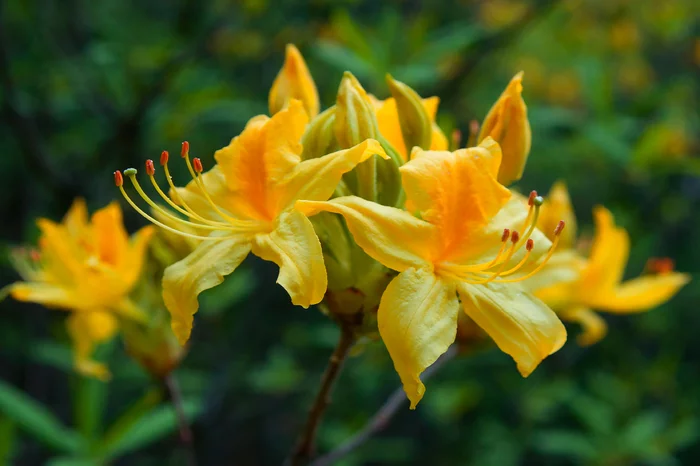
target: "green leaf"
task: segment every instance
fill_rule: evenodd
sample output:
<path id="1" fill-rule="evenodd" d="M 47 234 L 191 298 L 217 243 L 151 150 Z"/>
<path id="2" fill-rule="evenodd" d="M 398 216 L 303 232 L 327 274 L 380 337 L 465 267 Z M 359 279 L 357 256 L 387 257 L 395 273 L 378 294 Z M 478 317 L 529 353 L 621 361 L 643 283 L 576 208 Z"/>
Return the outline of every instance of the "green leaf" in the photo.
<path id="1" fill-rule="evenodd" d="M 574 457 L 581 460 L 594 458 L 596 455 L 596 449 L 592 443 L 584 436 L 578 432 L 563 430 L 553 430 L 549 431 L 542 431 L 535 435 L 533 444 L 536 449 L 542 452 L 570 457 Z"/>
<path id="2" fill-rule="evenodd" d="M 178 427 L 177 417 L 175 411 L 172 406 L 161 406 L 148 412 L 133 422 L 128 430 L 127 430 L 110 444 L 105 445 L 105 456 L 108 458 L 113 458 L 144 447 L 176 431 Z M 183 403 L 183 407 L 186 417 L 190 423 L 201 411 L 202 407 L 201 402 L 197 401 L 188 400 Z"/>
<path id="3" fill-rule="evenodd" d="M 355 53 L 340 45 L 326 41 L 319 41 L 314 50 L 315 55 L 320 59 L 341 72 L 350 69 L 353 73 L 360 81 L 374 78 L 376 73 L 373 64 Z"/>
<path id="4" fill-rule="evenodd" d="M 111 446 L 118 443 L 123 436 L 133 429 L 136 423 L 153 410 L 153 408 L 161 402 L 163 398 L 163 391 L 159 388 L 155 388 L 148 391 L 138 400 L 131 406 L 111 425 L 103 438 L 101 450 L 109 450 Z"/>
<path id="5" fill-rule="evenodd" d="M 8 464 L 12 464 L 12 457 L 14 452 L 14 448 L 16 436 L 16 423 L 6 416 L 0 416 L 0 464 L 4 465 Z"/>
<path id="6" fill-rule="evenodd" d="M 102 418 L 104 411 L 104 407 L 109 385 L 95 378 L 83 376 L 78 376 L 74 398 L 75 420 L 77 428 L 82 436 L 92 442 L 101 431 L 102 425 Z"/>
<path id="7" fill-rule="evenodd" d="M 46 464 L 46 466 L 101 466 L 104 464 L 100 461 L 95 459 L 83 458 L 64 457 L 60 457 L 49 460 Z"/>
<path id="8" fill-rule="evenodd" d="M 437 32 L 434 38 L 430 39 L 426 45 L 421 48 L 419 52 L 413 55 L 409 61 L 414 64 L 420 64 L 424 65 L 437 63 L 448 55 L 457 54 L 483 37 L 484 32 L 479 26 L 471 24 L 463 24 L 448 28 Z"/>
<path id="9" fill-rule="evenodd" d="M 62 425 L 60 421 L 47 409 L 32 399 L 7 383 L 0 381 L 0 411 L 17 423 L 20 428 L 51 448 L 65 452 L 74 453 L 84 450 L 86 446 L 85 440 L 76 432 Z"/>

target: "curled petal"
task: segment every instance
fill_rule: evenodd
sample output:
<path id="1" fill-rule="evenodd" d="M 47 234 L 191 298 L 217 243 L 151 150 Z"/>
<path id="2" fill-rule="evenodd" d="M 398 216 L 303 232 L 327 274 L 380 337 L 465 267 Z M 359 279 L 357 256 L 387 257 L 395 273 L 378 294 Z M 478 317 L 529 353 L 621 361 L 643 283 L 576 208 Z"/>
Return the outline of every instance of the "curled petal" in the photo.
<path id="1" fill-rule="evenodd" d="M 117 320 L 110 312 L 99 310 L 75 312 L 67 319 L 67 328 L 74 345 L 76 369 L 81 373 L 105 381 L 110 378 L 110 373 L 106 366 L 92 359 L 92 354 L 96 346 L 109 340 L 115 335 L 118 329 Z"/>
<path id="2" fill-rule="evenodd" d="M 624 282 L 612 292 L 606 295 L 594 296 L 595 301 L 587 302 L 592 307 L 614 313 L 628 313 L 643 312 L 658 306 L 669 300 L 685 285 L 690 281 L 690 275 L 674 272 L 658 275 L 641 277 Z"/>
<path id="3" fill-rule="evenodd" d="M 582 307 L 578 307 L 569 309 L 560 313 L 561 318 L 567 321 L 576 322 L 582 326 L 582 333 L 578 335 L 577 340 L 578 344 L 582 346 L 589 346 L 598 342 L 607 334 L 607 325 L 604 319 L 590 309 Z"/>

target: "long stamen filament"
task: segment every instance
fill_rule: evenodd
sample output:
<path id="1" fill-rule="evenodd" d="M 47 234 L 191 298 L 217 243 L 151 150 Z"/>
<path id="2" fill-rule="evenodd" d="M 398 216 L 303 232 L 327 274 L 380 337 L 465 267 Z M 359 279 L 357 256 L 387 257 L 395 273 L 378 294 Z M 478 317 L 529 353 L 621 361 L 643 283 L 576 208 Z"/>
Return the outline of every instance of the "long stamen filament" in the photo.
<path id="1" fill-rule="evenodd" d="M 554 240 L 547 254 L 540 264 L 534 269 L 529 273 L 521 277 L 508 279 L 498 280 L 498 283 L 510 283 L 522 281 L 529 279 L 543 269 L 552 256 L 556 248 L 559 241 L 560 236 L 558 234 Z"/>
<path id="2" fill-rule="evenodd" d="M 216 212 L 223 218 L 232 223 L 240 224 L 241 221 L 233 218 L 225 213 L 214 203 L 209 194 L 205 188 L 203 183 L 201 179 L 201 169 L 195 172 L 190 161 L 189 154 L 190 153 L 186 152 L 182 155 L 185 160 L 189 171 L 192 177 L 200 190 L 207 201 Z"/>

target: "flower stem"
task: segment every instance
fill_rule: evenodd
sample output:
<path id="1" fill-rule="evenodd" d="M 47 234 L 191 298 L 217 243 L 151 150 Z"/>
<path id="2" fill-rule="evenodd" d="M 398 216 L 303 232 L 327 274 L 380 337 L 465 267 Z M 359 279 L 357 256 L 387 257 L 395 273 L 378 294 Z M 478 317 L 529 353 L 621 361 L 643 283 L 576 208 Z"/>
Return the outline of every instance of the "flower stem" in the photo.
<path id="1" fill-rule="evenodd" d="M 305 425 L 294 449 L 284 463 L 289 466 L 299 466 L 306 462 L 313 454 L 317 431 L 326 409 L 330 403 L 330 396 L 335 382 L 339 375 L 344 361 L 355 340 L 352 330 L 344 325 L 341 329 L 341 333 L 335 349 L 329 360 L 328 364 L 321 380 L 321 384 L 308 415 Z"/>
<path id="2" fill-rule="evenodd" d="M 171 371 L 163 380 L 168 392 L 168 395 L 175 411 L 178 423 L 180 440 L 186 452 L 186 460 L 188 466 L 195 466 L 197 465 L 193 442 L 193 436 L 187 419 L 185 414 L 181 392 L 178 384 Z"/>
<path id="3" fill-rule="evenodd" d="M 377 412 L 360 431 L 336 449 L 318 458 L 311 463 L 310 466 L 330 466 L 351 453 L 366 442 L 373 436 L 385 428 L 396 413 L 406 400 L 406 396 L 403 387 L 398 387 Z M 454 357 L 458 352 L 458 346 L 454 345 L 436 361 L 436 362 L 423 372 L 421 380 L 425 381 L 439 370 L 443 365 Z"/>

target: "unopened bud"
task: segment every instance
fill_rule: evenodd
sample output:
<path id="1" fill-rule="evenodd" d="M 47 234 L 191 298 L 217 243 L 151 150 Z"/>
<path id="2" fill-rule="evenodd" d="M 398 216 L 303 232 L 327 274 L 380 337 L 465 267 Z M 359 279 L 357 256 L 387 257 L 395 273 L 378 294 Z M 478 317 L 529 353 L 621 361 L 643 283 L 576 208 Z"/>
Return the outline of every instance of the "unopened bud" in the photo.
<path id="1" fill-rule="evenodd" d="M 358 144 L 367 139 L 377 139 L 379 132 L 375 111 L 370 98 L 357 79 L 349 72 L 345 72 L 338 91 L 336 102 L 335 121 L 334 125 L 336 138 L 341 148 L 348 148 Z"/>
<path id="2" fill-rule="evenodd" d="M 310 119 L 319 114 L 319 99 L 317 89 L 312 77 L 302 56 L 298 49 L 293 44 L 288 44 L 286 48 L 285 61 L 283 66 L 274 81 L 269 94 L 269 105 L 270 115 L 273 115 L 281 110 L 293 99 L 301 100 Z"/>
<path id="3" fill-rule="evenodd" d="M 498 142 L 502 148 L 503 156 L 498 175 L 498 180 L 501 184 L 508 185 L 520 179 L 523 173 L 531 145 L 531 130 L 527 115 L 527 108 L 521 94 L 523 89 L 522 84 L 523 73 L 519 72 L 510 82 L 505 90 L 490 110 L 484 120 L 478 138 L 479 142 L 489 136 Z"/>
<path id="4" fill-rule="evenodd" d="M 317 158 L 327 154 L 333 152 L 332 147 L 335 142 L 335 133 L 334 129 L 335 119 L 335 106 L 329 108 L 311 120 L 302 138 L 302 144 L 303 148 L 302 157 L 303 160 Z"/>
<path id="5" fill-rule="evenodd" d="M 386 78 L 387 84 L 396 104 L 401 131 L 406 148 L 409 154 L 414 146 L 427 150 L 431 149 L 432 133 L 432 123 L 421 98 L 416 92 L 407 85 L 399 81 L 394 80 L 389 74 Z"/>

